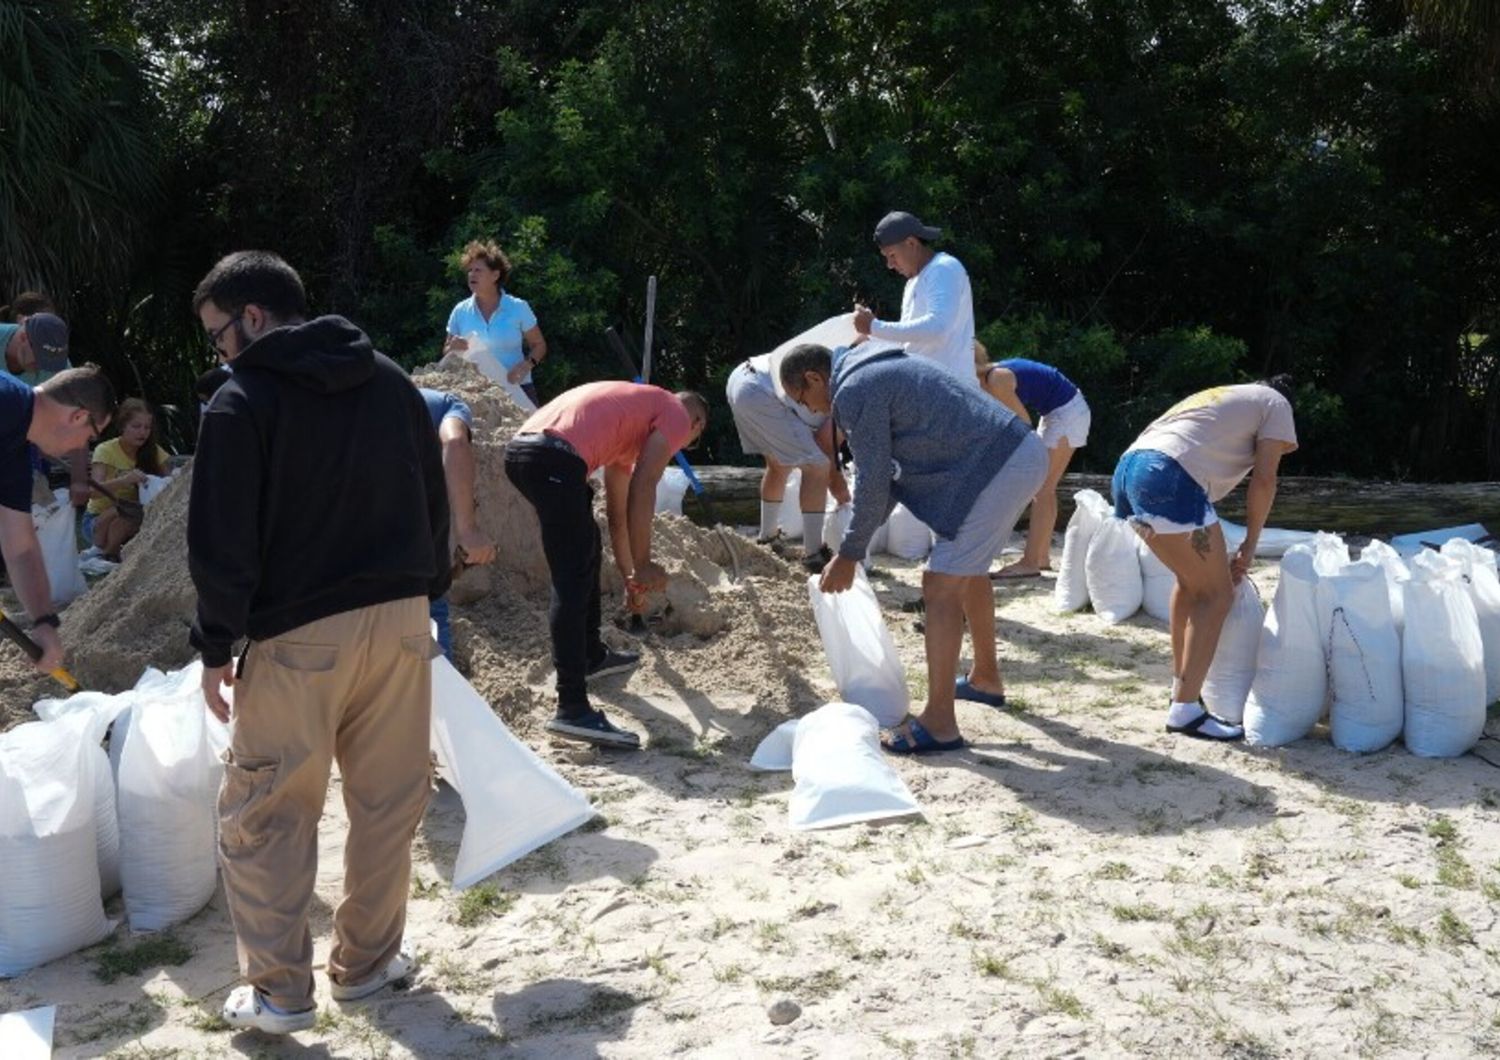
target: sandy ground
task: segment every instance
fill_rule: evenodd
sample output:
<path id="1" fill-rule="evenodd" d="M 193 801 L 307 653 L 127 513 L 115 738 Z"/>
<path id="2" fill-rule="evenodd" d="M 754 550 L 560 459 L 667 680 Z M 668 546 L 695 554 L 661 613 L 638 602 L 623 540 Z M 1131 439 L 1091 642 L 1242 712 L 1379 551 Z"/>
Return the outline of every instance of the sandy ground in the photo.
<path id="1" fill-rule="evenodd" d="M 1164 630 L 1143 616 L 1109 629 L 1094 614 L 1055 615 L 1047 581 L 998 588 L 996 609 L 1012 709 L 959 706 L 971 750 L 896 766 L 926 811 L 920 820 L 794 835 L 785 824 L 790 776 L 753 774 L 744 762 L 774 722 L 833 694 L 816 638 L 775 646 L 807 688 L 779 693 L 748 677 L 741 692 L 713 643 L 648 635 L 645 667 L 597 697 L 622 721 L 646 730 L 651 746 L 639 754 L 596 753 L 542 740 L 531 717 L 510 716 L 518 731 L 598 806 L 602 817 L 460 896 L 446 886 L 462 825 L 462 806 L 447 788 L 435 797 L 419 836 L 408 934 L 424 961 L 408 988 L 340 1007 L 323 996 L 317 1028 L 286 1041 L 224 1029 L 215 1012 L 238 976 L 222 894 L 153 954 L 126 935 L 0 985 L 0 1010 L 58 1004 L 57 1056 L 615 1057 L 704 1056 L 1467 1056 L 1500 1052 L 1500 771 L 1479 756 L 1428 762 L 1397 748 L 1361 758 L 1333 750 L 1324 733 L 1272 752 L 1180 740 L 1160 731 L 1169 652 Z M 924 693 L 920 635 L 913 628 L 918 571 L 887 568 L 875 578 L 917 697 Z M 343 818 L 337 783 L 329 793 L 314 921 L 322 961 L 339 888 Z M 791 570 L 750 578 L 763 594 L 802 591 Z M 683 659 L 702 652 L 723 680 L 685 681 Z M 522 702 L 547 702 L 547 671 L 536 666 Z M 783 998 L 801 1007 L 791 1024 L 773 1025 L 766 1010 Z M 107 984 L 99 972 L 124 964 L 126 974 Z"/>

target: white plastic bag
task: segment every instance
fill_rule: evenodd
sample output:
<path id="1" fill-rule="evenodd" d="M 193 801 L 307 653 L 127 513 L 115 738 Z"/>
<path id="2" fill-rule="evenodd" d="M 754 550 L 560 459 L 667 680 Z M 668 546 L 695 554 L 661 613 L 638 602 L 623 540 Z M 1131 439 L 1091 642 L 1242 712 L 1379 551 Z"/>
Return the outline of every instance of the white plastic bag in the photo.
<path id="1" fill-rule="evenodd" d="M 1441 553 L 1456 559 L 1460 562 L 1470 597 L 1474 605 L 1482 642 L 1486 677 L 1485 704 L 1493 703 L 1500 698 L 1500 582 L 1495 569 L 1495 555 L 1489 550 L 1460 539 L 1453 539 L 1443 545 Z"/>
<path id="2" fill-rule="evenodd" d="M 1255 675 L 1245 709 L 1244 721 L 1247 741 L 1252 745 L 1279 746 L 1305 737 L 1316 724 L 1322 713 L 1327 692 L 1327 671 L 1317 607 L 1316 551 L 1311 544 L 1293 546 L 1282 560 L 1280 581 L 1262 630 Z"/>
<path id="3" fill-rule="evenodd" d="M 776 727 L 758 745 L 750 760 L 750 766 L 753 770 L 770 772 L 789 771 L 793 766 L 793 749 L 795 734 L 799 719 L 792 719 Z"/>
<path id="4" fill-rule="evenodd" d="M 932 546 L 932 531 L 903 504 L 896 504 L 887 521 L 886 553 L 905 560 L 920 560 L 927 556 Z"/>
<path id="5" fill-rule="evenodd" d="M 656 491 L 655 512 L 660 513 L 683 514 L 683 505 L 685 494 L 689 486 L 687 477 L 680 467 L 669 465 L 664 471 L 658 482 Z"/>
<path id="6" fill-rule="evenodd" d="M 148 475 L 139 488 L 139 502 L 144 506 L 149 506 L 171 482 L 171 476 L 160 476 Z"/>
<path id="7" fill-rule="evenodd" d="M 80 565 L 73 509 L 66 489 L 59 489 L 54 496 L 54 502 L 46 507 L 33 507 L 32 514 L 47 574 L 54 607 L 59 610 L 86 591 L 87 587 Z"/>
<path id="8" fill-rule="evenodd" d="M 72 725 L 38 722 L 24 724 L 0 736 L 0 977 L 10 977 L 104 939 L 112 929 L 101 903 L 94 817 L 95 797 L 95 768 L 86 752 L 89 748 Z"/>
<path id="9" fill-rule="evenodd" d="M 1365 753 L 1381 750 L 1400 735 L 1403 721 L 1403 692 L 1399 638 L 1390 614 L 1389 594 L 1383 569 L 1374 563 L 1347 563 L 1338 571 L 1320 576 L 1317 587 L 1320 621 L 1325 622 L 1325 643 L 1329 661 L 1331 738 L 1336 747 L 1349 751 Z"/>
<path id="10" fill-rule="evenodd" d="M 1383 571 L 1387 586 L 1393 623 L 1399 635 L 1404 627 L 1404 587 L 1410 576 L 1409 568 L 1394 548 L 1381 540 L 1372 540 L 1362 548 L 1359 561 L 1376 565 Z"/>
<path id="11" fill-rule="evenodd" d="M 1402 665 L 1406 704 L 1403 739 L 1410 752 L 1427 757 L 1459 756 L 1472 748 L 1482 734 L 1485 723 L 1485 677 L 1483 647 L 1473 602 L 1463 584 L 1461 564 L 1451 558 L 1430 551 L 1417 554 L 1411 561 L 1412 577 L 1406 587 L 1405 603 L 1406 625 L 1402 646 Z"/>
<path id="12" fill-rule="evenodd" d="M 183 670 L 166 673 L 149 668 L 135 686 L 131 709 L 116 725 L 114 739 L 120 740 L 117 794 L 121 844 L 121 881 L 131 930 L 144 933 L 166 929 L 191 917 L 211 899 L 217 882 L 217 796 L 224 768 L 218 754 L 228 745 L 228 732 L 207 711 L 201 689 L 202 663 L 198 661 Z"/>
<path id="13" fill-rule="evenodd" d="M 910 702 L 902 664 L 892 638 L 881 614 L 877 599 L 862 571 L 857 571 L 851 589 L 841 593 L 825 594 L 818 589 L 819 577 L 815 575 L 808 578 L 808 590 L 816 622 L 834 680 L 843 699 L 867 709 L 883 727 L 895 726 L 906 716 Z"/>
<path id="14" fill-rule="evenodd" d="M 1085 574 L 1089 597 L 1095 611 L 1109 624 L 1123 622 L 1139 610 L 1143 601 L 1144 587 L 1135 531 L 1127 521 L 1110 515 L 1102 521 L 1089 544 L 1085 562 Z"/>
<path id="15" fill-rule="evenodd" d="M 1176 577 L 1166 565 L 1150 549 L 1144 540 L 1137 535 L 1137 546 L 1142 578 L 1142 609 L 1151 617 L 1163 622 L 1169 621 L 1172 591 L 1176 583 Z"/>
<path id="16" fill-rule="evenodd" d="M 468 888 L 536 849 L 573 830 L 596 815 L 589 801 L 511 734 L 484 699 L 443 656 L 433 658 L 431 734 L 432 745 L 438 756 L 440 775 L 460 794 L 465 810 L 464 831 L 453 872 L 452 885 L 456 891 Z"/>
<path id="17" fill-rule="evenodd" d="M 1089 545 L 1102 522 L 1111 512 L 1111 505 L 1095 490 L 1079 490 L 1074 495 L 1075 508 L 1064 533 L 1064 545 L 1054 589 L 1054 604 L 1059 612 L 1070 612 L 1080 610 L 1089 603 L 1085 564 Z"/>
<path id="18" fill-rule="evenodd" d="M 810 830 L 921 813 L 910 791 L 885 759 L 878 744 L 878 726 L 874 716 L 858 705 L 839 702 L 823 706 L 798 721 L 793 742 L 793 776 L 796 784 L 789 801 L 789 824 L 793 830 Z"/>
<path id="19" fill-rule="evenodd" d="M 1203 683 L 1201 693 L 1204 703 L 1211 712 L 1233 723 L 1239 724 L 1244 718 L 1246 701 L 1256 672 L 1259 647 L 1265 618 L 1265 609 L 1255 583 L 1247 576 L 1236 586 L 1230 610 L 1223 625 L 1213 658 Z"/>
<path id="20" fill-rule="evenodd" d="M 468 345 L 461 356 L 475 366 L 525 412 L 532 412 L 536 410 L 536 405 L 518 384 L 509 381 L 507 369 L 503 367 L 497 357 L 490 355 L 488 342 L 476 331 L 471 331 L 465 337 Z"/>
<path id="21" fill-rule="evenodd" d="M 1313 532 L 1264 527 L 1257 541 L 1256 558 L 1280 558 L 1294 545 L 1310 543 L 1314 537 Z M 1227 551 L 1232 555 L 1237 551 L 1247 535 L 1247 528 L 1243 525 L 1220 519 L 1220 525 L 1225 539 Z"/>

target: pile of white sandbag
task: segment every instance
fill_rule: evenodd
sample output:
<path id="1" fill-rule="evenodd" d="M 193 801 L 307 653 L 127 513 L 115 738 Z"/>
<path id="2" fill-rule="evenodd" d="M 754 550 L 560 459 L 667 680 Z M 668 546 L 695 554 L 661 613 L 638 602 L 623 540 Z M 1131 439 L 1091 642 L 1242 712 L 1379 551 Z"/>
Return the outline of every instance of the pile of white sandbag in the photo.
<path id="1" fill-rule="evenodd" d="M 1107 623 L 1116 624 L 1130 617 L 1140 609 L 1145 599 L 1145 579 L 1138 536 L 1126 521 L 1115 517 L 1110 503 L 1095 490 L 1080 490 L 1074 495 L 1075 509 L 1064 534 L 1064 546 L 1054 590 L 1054 603 L 1058 610 L 1064 612 L 1077 611 L 1090 604 Z"/>

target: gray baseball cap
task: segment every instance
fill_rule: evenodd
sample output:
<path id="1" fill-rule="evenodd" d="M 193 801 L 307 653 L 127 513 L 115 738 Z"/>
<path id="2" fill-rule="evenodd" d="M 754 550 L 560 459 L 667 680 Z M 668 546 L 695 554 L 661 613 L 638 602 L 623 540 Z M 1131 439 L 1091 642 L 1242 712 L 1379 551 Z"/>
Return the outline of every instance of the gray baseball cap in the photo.
<path id="1" fill-rule="evenodd" d="M 27 317 L 24 326 L 25 332 L 36 360 L 37 368 L 40 372 L 54 373 L 69 367 L 68 351 L 69 335 L 68 325 L 59 317 L 50 313 L 39 313 Z"/>
<path id="2" fill-rule="evenodd" d="M 898 243 L 911 235 L 924 240 L 933 240 L 941 235 L 941 229 L 924 225 L 917 217 L 910 213 L 902 211 L 892 211 L 884 216 L 876 226 L 874 236 L 878 246 L 883 247 Z"/>

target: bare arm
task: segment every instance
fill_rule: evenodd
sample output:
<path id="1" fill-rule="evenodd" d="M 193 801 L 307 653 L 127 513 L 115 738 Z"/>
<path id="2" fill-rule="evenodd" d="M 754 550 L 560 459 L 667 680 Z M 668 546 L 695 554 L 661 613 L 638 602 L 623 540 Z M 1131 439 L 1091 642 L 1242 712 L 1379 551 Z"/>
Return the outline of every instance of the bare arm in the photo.
<path id="1" fill-rule="evenodd" d="M 630 532 L 627 520 L 627 501 L 631 478 L 629 473 L 622 468 L 609 465 L 604 472 L 607 524 L 617 567 L 624 579 L 632 579 L 635 570 Z"/>
<path id="2" fill-rule="evenodd" d="M 1015 374 L 1010 370 L 999 366 L 991 366 L 985 374 L 983 381 L 984 389 L 1003 404 L 1029 426 L 1033 425 L 1031 417 L 1019 398 L 1016 388 Z"/>
<path id="3" fill-rule="evenodd" d="M 1266 524 L 1276 493 L 1279 463 L 1286 450 L 1286 443 L 1271 438 L 1257 441 L 1254 461 L 1246 499 L 1246 538 L 1231 561 L 1232 573 L 1236 582 L 1247 573 L 1254 556 L 1260 534 Z"/>
<path id="4" fill-rule="evenodd" d="M 629 484 L 627 507 L 629 534 L 636 579 L 650 588 L 663 588 L 666 580 L 665 572 L 651 562 L 651 532 L 655 509 L 655 494 L 660 478 L 675 450 L 659 430 L 653 430 L 639 453 Z"/>
<path id="5" fill-rule="evenodd" d="M 28 615 L 33 619 L 53 611 L 51 588 L 31 513 L 0 506 L 0 545 L 12 585 Z M 33 628 L 32 637 L 45 651 L 37 667 L 48 672 L 62 664 L 62 647 L 56 631 L 47 625 Z"/>
<path id="6" fill-rule="evenodd" d="M 546 358 L 548 348 L 547 343 L 538 325 L 524 332 L 522 336 L 526 351 L 526 355 L 534 364 L 539 365 Z"/>
<path id="7" fill-rule="evenodd" d="M 489 564 L 495 557 L 495 544 L 478 528 L 474 489 L 475 465 L 469 426 L 458 416 L 448 416 L 443 419 L 439 429 L 444 479 L 459 546 L 463 549 L 465 562 L 475 565 Z"/>

